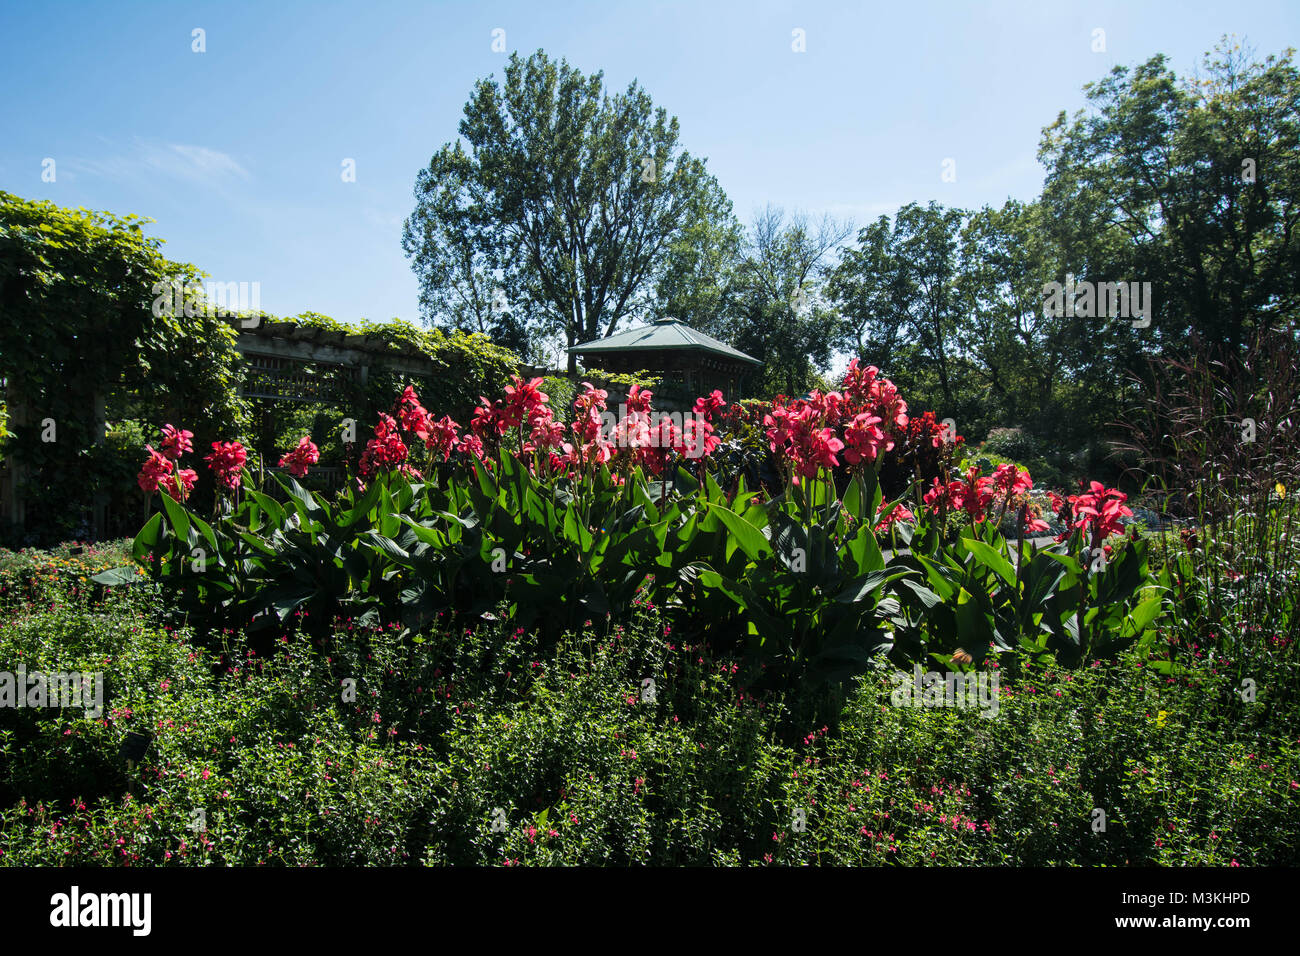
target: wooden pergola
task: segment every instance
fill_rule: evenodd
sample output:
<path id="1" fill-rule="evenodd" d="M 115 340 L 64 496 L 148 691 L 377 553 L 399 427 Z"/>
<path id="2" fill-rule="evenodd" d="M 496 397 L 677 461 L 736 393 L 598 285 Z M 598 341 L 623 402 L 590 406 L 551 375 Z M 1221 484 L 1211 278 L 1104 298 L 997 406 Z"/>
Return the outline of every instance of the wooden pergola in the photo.
<path id="1" fill-rule="evenodd" d="M 343 404 L 349 396 L 365 386 L 371 370 L 381 368 L 412 377 L 431 379 L 442 371 L 438 364 L 415 346 L 375 336 L 259 317 L 244 316 L 235 324 L 238 331 L 236 347 L 243 361 L 245 373 L 239 395 L 265 403 L 307 403 Z M 20 488 L 28 466 L 18 458 L 12 456 L 0 465 L 0 519 L 22 526 L 26 521 L 26 507 Z M 8 389 L 8 413 L 11 427 L 33 425 L 37 420 L 23 397 Z M 93 407 L 95 442 L 103 442 L 105 434 L 105 396 L 97 395 Z M 101 494 L 94 503 L 93 524 L 98 534 L 106 523 L 106 496 Z M 342 481 L 342 468 L 324 466 L 313 469 L 316 475 L 331 485 Z"/>
<path id="2" fill-rule="evenodd" d="M 352 383 L 365 386 L 371 368 L 380 367 L 411 376 L 431 378 L 437 374 L 439 365 L 413 345 L 397 344 L 382 337 L 321 328 L 284 321 L 262 321 L 253 327 L 240 329 L 236 346 L 245 362 L 246 376 L 242 396 L 277 401 L 320 401 L 334 397 L 323 391 L 322 385 Z M 326 372 L 325 383 L 320 377 L 306 374 L 313 368 Z"/>
<path id="3" fill-rule="evenodd" d="M 364 388 L 373 369 L 382 369 L 415 378 L 430 380 L 441 372 L 440 365 L 414 345 L 362 333 L 321 328 L 289 321 L 269 320 L 239 330 L 236 346 L 243 360 L 245 373 L 239 395 L 266 403 L 303 403 L 346 404 L 349 396 Z M 323 465 L 313 468 L 313 474 L 330 486 L 338 486 L 345 476 L 341 467 Z"/>

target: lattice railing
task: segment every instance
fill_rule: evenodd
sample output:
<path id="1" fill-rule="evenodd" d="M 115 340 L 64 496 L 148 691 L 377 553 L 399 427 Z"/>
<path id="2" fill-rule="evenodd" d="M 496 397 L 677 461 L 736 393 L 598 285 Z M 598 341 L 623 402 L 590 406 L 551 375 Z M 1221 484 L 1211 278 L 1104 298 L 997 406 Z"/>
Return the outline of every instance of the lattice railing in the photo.
<path id="1" fill-rule="evenodd" d="M 342 400 L 359 380 L 360 369 L 352 367 L 255 354 L 245 355 L 246 376 L 242 392 L 243 397 L 282 401 L 327 402 Z"/>

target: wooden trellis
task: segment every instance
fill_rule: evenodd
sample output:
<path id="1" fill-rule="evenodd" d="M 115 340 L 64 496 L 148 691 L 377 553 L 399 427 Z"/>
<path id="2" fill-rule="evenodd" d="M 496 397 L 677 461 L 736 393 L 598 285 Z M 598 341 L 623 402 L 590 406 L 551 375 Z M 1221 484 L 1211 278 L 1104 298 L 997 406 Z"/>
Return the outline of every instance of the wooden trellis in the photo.
<path id="1" fill-rule="evenodd" d="M 244 361 L 245 376 L 239 394 L 262 405 L 263 432 L 272 408 L 279 403 L 306 403 L 347 407 L 369 381 L 371 369 L 384 369 L 411 378 L 431 379 L 439 372 L 439 365 L 414 346 L 395 345 L 387 339 L 298 325 L 293 322 L 261 322 L 253 328 L 240 328 L 235 345 Z M 311 469 L 313 480 L 334 490 L 348 478 L 344 469 L 335 465 L 318 465 Z"/>
<path id="2" fill-rule="evenodd" d="M 289 322 L 262 322 L 251 328 L 241 328 L 236 345 L 250 371 L 243 392 L 245 397 L 277 401 L 327 402 L 340 400 L 352 386 L 365 386 L 371 368 L 383 368 L 408 376 L 431 378 L 439 372 L 436 363 L 413 345 L 397 345 L 380 337 L 321 329 Z"/>
<path id="3" fill-rule="evenodd" d="M 262 404 L 264 409 L 277 403 L 313 403 L 346 408 L 365 386 L 372 368 L 386 370 L 408 377 L 430 380 L 440 373 L 440 365 L 413 345 L 399 344 L 382 337 L 316 328 L 292 322 L 268 321 L 265 317 L 251 328 L 241 317 L 236 344 L 247 369 L 240 395 Z M 0 521 L 23 525 L 27 514 L 20 486 L 26 473 L 23 462 L 13 457 L 0 464 Z M 4 382 L 0 386 L 7 394 L 10 429 L 33 425 L 34 410 Z M 346 478 L 343 468 L 321 464 L 312 473 L 327 485 L 337 487 Z M 97 442 L 104 439 L 104 396 L 96 396 L 94 411 Z M 106 524 L 104 494 L 94 502 L 94 523 L 98 534 Z"/>
<path id="4" fill-rule="evenodd" d="M 292 358 L 250 353 L 245 356 L 245 378 L 241 393 L 246 398 L 274 401 L 329 403 L 342 401 L 361 380 L 361 368 L 329 363 L 311 363 Z"/>

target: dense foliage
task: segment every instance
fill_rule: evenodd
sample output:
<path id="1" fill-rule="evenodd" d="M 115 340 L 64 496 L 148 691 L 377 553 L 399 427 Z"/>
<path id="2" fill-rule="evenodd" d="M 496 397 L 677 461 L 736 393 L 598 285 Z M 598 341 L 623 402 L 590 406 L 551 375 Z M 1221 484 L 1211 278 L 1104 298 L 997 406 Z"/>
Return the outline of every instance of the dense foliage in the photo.
<path id="1" fill-rule="evenodd" d="M 76 710 L 0 709 L 0 862 L 9 865 L 167 866 L 440 865 L 1294 865 L 1299 861 L 1300 757 L 1295 742 L 1296 701 L 1242 702 L 1234 678 L 1188 656 L 1189 672 L 1176 680 L 1152 674 L 1131 656 L 1075 671 L 1028 664 L 1018 680 L 1004 680 L 994 720 L 974 709 L 896 707 L 891 675 L 868 676 L 854 687 L 834 728 L 799 715 L 781 695 L 754 691 L 739 675 L 735 658 L 683 638 L 658 610 L 642 607 L 625 626 L 593 622 L 547 653 L 530 633 L 488 620 L 472 628 L 440 623 L 416 646 L 383 628 L 342 619 L 321 647 L 290 624 L 268 654 L 234 634 L 215 652 L 188 631 L 154 624 L 155 595 L 132 593 L 104 604 L 62 596 L 0 621 L 0 659 L 25 661 L 30 670 L 104 670 L 103 715 L 93 719 Z M 1259 673 L 1263 688 L 1297 684 L 1294 657 Z M 148 750 L 133 770 L 118 754 L 126 733 L 149 734 Z"/>
<path id="2" fill-rule="evenodd" d="M 163 506 L 130 547 L 143 564 L 95 574 L 114 557 L 78 545 L 59 554 L 0 554 L 0 657 L 33 672 L 99 672 L 102 711 L 53 706 L 0 707 L 0 861 L 11 864 L 168 865 L 931 864 L 1294 865 L 1300 858 L 1293 819 L 1300 806 L 1297 592 L 1296 501 L 1279 482 L 1256 504 L 1178 533 L 1139 534 L 1121 493 L 1097 484 L 1050 503 L 1062 540 L 1044 549 L 1020 543 L 1022 533 L 1042 534 L 1029 475 L 1010 463 L 936 479 L 886 500 L 877 470 L 901 435 L 897 392 L 870 369 L 851 368 L 841 390 L 767 411 L 755 425 L 787 474 L 786 492 L 771 498 L 713 480 L 724 443 L 693 459 L 669 422 L 667 449 L 633 440 L 655 420 L 649 395 L 630 394 L 637 418 L 590 431 L 604 398 L 585 387 L 569 424 L 558 424 L 537 381 L 515 381 L 501 400 L 482 402 L 468 430 L 432 415 L 407 390 L 368 443 L 365 475 L 336 499 L 308 493 L 287 477 L 259 487 L 237 442 L 217 443 L 202 477 L 185 463 L 195 450 L 187 430 L 168 427 L 139 477 Z M 1261 474 L 1287 460 L 1276 433 L 1287 418 L 1263 419 Z M 281 460 L 292 476 L 311 471 L 315 452 L 305 436 Z M 219 492 L 210 522 L 190 508 L 209 473 Z M 980 686 L 978 706 L 945 696 L 944 684 L 970 677 Z M 840 497 L 831 474 L 850 447 L 860 456 Z M 711 396 L 699 403 L 711 426 L 736 413 Z M 127 764 L 119 747 L 130 735 L 146 744 L 138 764 Z"/>
<path id="3" fill-rule="evenodd" d="M 601 73 L 588 76 L 540 51 L 525 59 L 513 53 L 500 83 L 491 77 L 477 83 L 465 107 L 459 140 L 442 146 L 416 178 L 416 206 L 404 229 L 403 246 L 420 281 L 422 313 L 431 324 L 492 334 L 496 340 L 533 358 L 540 337 L 557 336 L 568 346 L 608 335 L 635 313 L 653 310 L 661 285 L 677 276 L 699 277 L 697 250 L 706 249 L 709 230 L 734 228 L 730 202 L 706 167 L 679 144 L 678 124 L 634 82 L 624 92 L 606 93 Z M 576 371 L 575 357 L 569 356 L 569 372 Z"/>
<path id="4" fill-rule="evenodd" d="M 33 536 L 54 539 L 88 535 L 96 495 L 122 525 L 138 523 L 138 501 L 130 499 L 119 477 L 121 460 L 113 447 L 95 447 L 103 422 L 182 419 L 198 422 L 202 440 L 241 428 L 246 410 L 236 397 L 237 365 L 233 331 L 228 322 L 204 310 L 154 310 L 159 283 L 193 285 L 201 277 L 192 266 L 170 262 L 159 253 L 159 241 L 144 236 L 139 218 L 61 208 L 47 201 L 30 201 L 0 192 L 0 372 L 11 405 L 1 452 L 9 462 L 23 462 L 22 487 Z"/>

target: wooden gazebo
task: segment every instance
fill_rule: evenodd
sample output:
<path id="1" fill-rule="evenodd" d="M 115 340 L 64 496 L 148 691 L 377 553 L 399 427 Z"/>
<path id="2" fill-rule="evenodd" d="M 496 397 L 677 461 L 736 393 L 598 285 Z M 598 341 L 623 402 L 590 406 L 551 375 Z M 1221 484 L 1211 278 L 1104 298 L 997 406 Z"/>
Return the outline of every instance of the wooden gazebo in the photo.
<path id="1" fill-rule="evenodd" d="M 738 387 L 744 373 L 760 365 L 760 361 L 675 319 L 665 317 L 640 327 L 576 345 L 567 351 L 581 359 L 584 367 L 611 372 L 629 373 L 643 370 L 661 374 L 663 382 L 663 402 L 655 403 L 665 409 L 675 400 L 687 403 L 718 388 L 729 401 L 739 397 Z"/>

